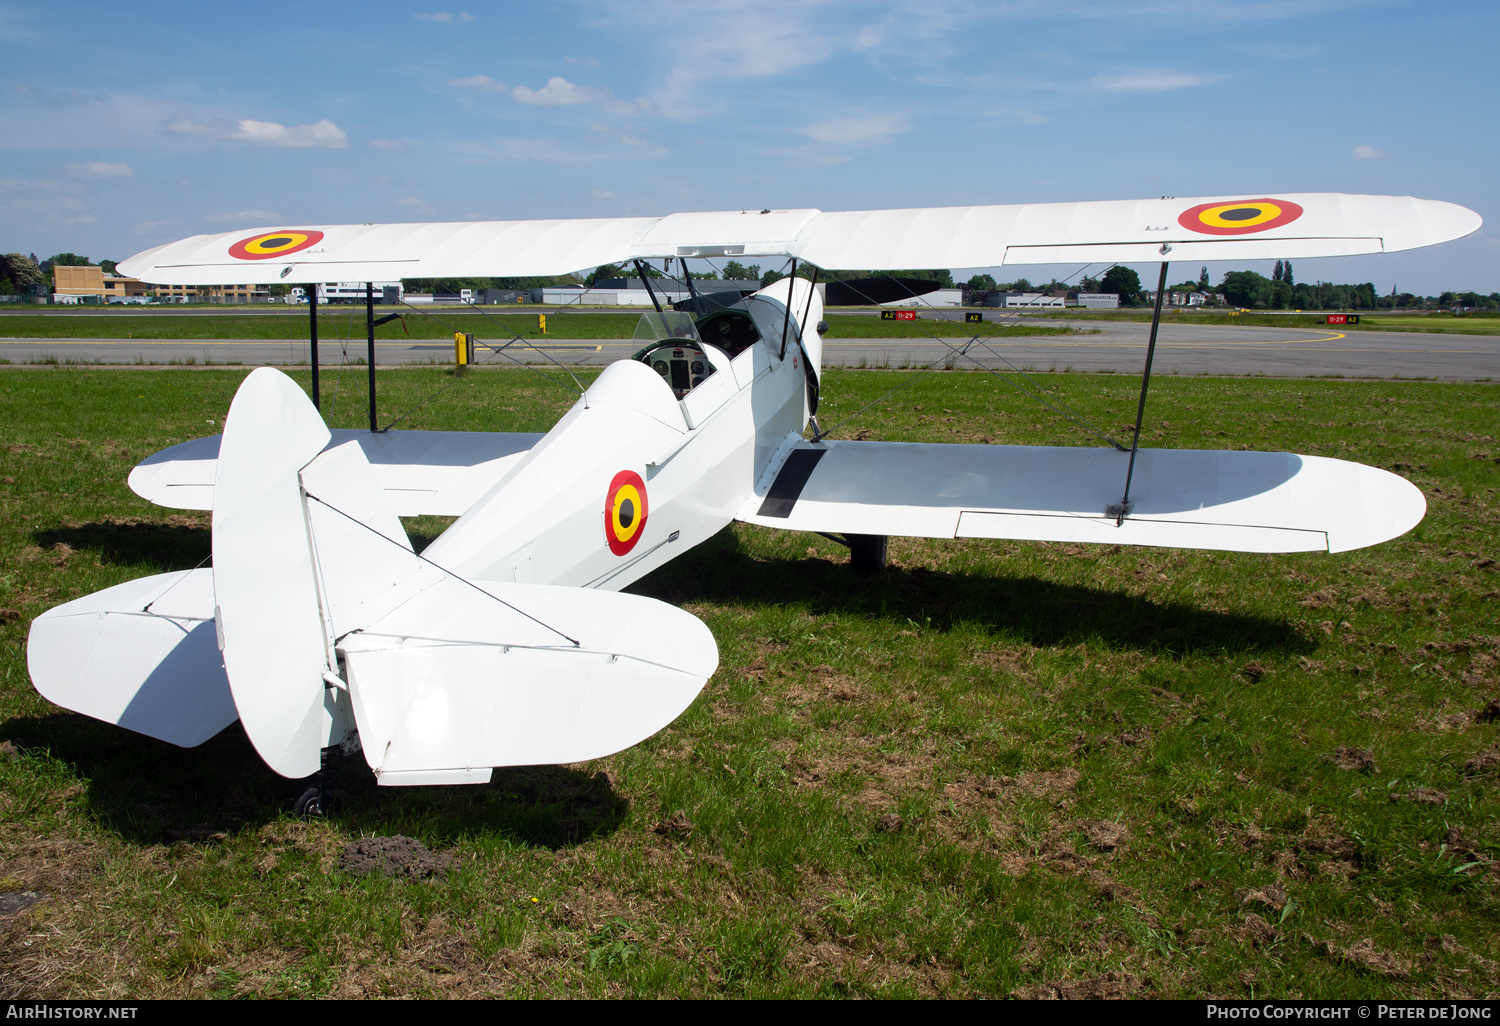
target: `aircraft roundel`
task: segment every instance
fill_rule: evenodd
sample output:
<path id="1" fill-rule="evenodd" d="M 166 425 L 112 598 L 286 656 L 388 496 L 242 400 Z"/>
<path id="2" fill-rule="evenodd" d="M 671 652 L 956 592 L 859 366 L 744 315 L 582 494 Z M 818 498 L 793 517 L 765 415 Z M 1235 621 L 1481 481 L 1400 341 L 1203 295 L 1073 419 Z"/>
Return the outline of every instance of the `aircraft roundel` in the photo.
<path id="1" fill-rule="evenodd" d="M 324 232 L 308 229 L 296 230 L 290 229 L 261 233 L 238 241 L 229 247 L 229 256 L 245 260 L 261 260 L 281 257 L 304 250 L 324 239 Z"/>
<path id="2" fill-rule="evenodd" d="M 1302 206 L 1287 200 L 1262 198 L 1229 202 L 1214 202 L 1198 205 L 1182 213 L 1178 219 L 1180 226 L 1196 232 L 1224 236 L 1245 235 L 1269 230 L 1291 223 L 1304 213 Z"/>
<path id="3" fill-rule="evenodd" d="M 616 474 L 611 482 L 607 493 L 604 513 L 606 538 L 611 552 L 621 557 L 631 551 L 643 532 L 649 510 L 645 483 L 635 471 L 625 470 Z"/>

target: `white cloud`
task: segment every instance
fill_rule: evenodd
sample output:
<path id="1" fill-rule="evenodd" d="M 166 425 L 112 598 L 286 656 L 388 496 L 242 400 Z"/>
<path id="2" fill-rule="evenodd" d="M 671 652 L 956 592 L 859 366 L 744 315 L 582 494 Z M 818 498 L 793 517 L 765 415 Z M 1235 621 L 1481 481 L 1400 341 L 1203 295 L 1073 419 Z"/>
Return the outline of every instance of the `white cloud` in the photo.
<path id="1" fill-rule="evenodd" d="M 330 120 L 324 119 L 314 123 L 288 127 L 279 123 L 247 119 L 232 121 L 226 119 L 200 120 L 181 113 L 172 117 L 163 127 L 164 131 L 173 135 L 219 138 L 265 146 L 292 148 L 347 148 L 347 134 Z"/>
<path id="2" fill-rule="evenodd" d="M 381 139 L 372 139 L 368 145 L 372 148 L 385 151 L 399 152 L 407 150 L 407 146 L 399 140 Z"/>
<path id="3" fill-rule="evenodd" d="M 472 90 L 476 92 L 505 92 L 508 88 L 505 82 L 496 80 L 485 74 L 478 74 L 471 77 L 450 79 L 447 84 L 451 86 Z"/>
<path id="4" fill-rule="evenodd" d="M 475 16 L 465 11 L 461 11 L 457 16 L 447 12 L 419 13 L 412 15 L 415 20 L 430 21 L 443 24 L 464 23 L 471 22 L 476 20 Z"/>
<path id="5" fill-rule="evenodd" d="M 1108 91 L 1162 92 L 1221 81 L 1222 76 L 1214 76 L 1149 70 L 1109 75 L 1097 75 L 1089 82 L 1092 88 Z"/>
<path id="6" fill-rule="evenodd" d="M 1385 157 L 1384 153 L 1374 147 L 1367 145 L 1359 145 L 1353 149 L 1352 154 L 1355 159 L 1365 160 L 1374 159 L 1380 159 Z"/>
<path id="7" fill-rule="evenodd" d="M 81 178 L 123 178 L 134 177 L 135 173 L 127 163 L 113 163 L 97 161 L 67 165 L 67 170 L 71 176 Z"/>
<path id="8" fill-rule="evenodd" d="M 204 215 L 203 220 L 210 223 L 231 224 L 250 226 L 280 222 L 284 220 L 278 213 L 255 209 L 227 213 Z"/>
<path id="9" fill-rule="evenodd" d="M 428 201 L 420 197 L 406 197 L 393 201 L 393 205 L 404 209 L 412 214 L 422 216 L 431 216 L 437 213 L 437 209 Z"/>
<path id="10" fill-rule="evenodd" d="M 600 67 L 600 62 L 597 58 L 586 56 L 567 56 L 563 58 L 566 63 L 582 65 L 593 67 Z"/>
<path id="11" fill-rule="evenodd" d="M 238 121 L 238 128 L 229 138 L 259 145 L 294 148 L 348 148 L 346 133 L 330 120 L 324 119 L 314 123 L 288 127 L 279 123 L 244 119 Z"/>
<path id="12" fill-rule="evenodd" d="M 857 147 L 883 144 L 895 136 L 910 130 L 906 116 L 900 113 L 856 115 L 832 119 L 802 127 L 797 130 L 819 144 L 841 147 Z"/>
<path id="13" fill-rule="evenodd" d="M 538 90 L 533 90 L 525 86 L 519 85 L 512 90 L 512 97 L 521 104 L 544 106 L 564 106 L 607 101 L 613 97 L 609 91 L 582 86 L 572 83 L 559 76 L 554 76 L 548 80 L 547 85 Z"/>

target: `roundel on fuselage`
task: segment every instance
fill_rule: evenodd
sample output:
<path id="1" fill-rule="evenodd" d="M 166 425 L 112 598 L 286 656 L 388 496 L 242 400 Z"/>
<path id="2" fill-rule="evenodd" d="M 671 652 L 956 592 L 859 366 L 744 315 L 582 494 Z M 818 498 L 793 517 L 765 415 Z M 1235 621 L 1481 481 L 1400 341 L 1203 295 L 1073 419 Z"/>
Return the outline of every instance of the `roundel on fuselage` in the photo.
<path id="1" fill-rule="evenodd" d="M 642 534 L 649 512 L 646 487 L 640 475 L 629 469 L 616 474 L 610 484 L 606 497 L 604 513 L 606 539 L 612 553 L 622 556 L 630 552 Z"/>

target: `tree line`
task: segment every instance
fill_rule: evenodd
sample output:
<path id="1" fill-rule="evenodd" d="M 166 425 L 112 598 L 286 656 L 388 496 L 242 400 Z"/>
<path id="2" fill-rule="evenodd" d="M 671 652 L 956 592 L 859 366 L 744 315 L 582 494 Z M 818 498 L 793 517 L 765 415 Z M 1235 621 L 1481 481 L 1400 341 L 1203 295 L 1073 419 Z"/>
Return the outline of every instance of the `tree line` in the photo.
<path id="1" fill-rule="evenodd" d="M 1251 310 L 1311 310 L 1448 309 L 1459 306 L 1477 309 L 1500 310 L 1500 292 L 1446 291 L 1436 296 L 1420 296 L 1393 288 L 1389 294 L 1377 294 L 1374 283 L 1297 282 L 1291 261 L 1277 261 L 1270 279 L 1254 271 L 1226 271 L 1217 287 L 1212 286 L 1207 267 L 1202 267 L 1198 279 L 1167 286 L 1172 292 L 1205 292 L 1212 302 Z M 955 282 L 950 269 L 915 269 L 891 271 L 816 271 L 819 280 L 849 281 L 869 277 L 912 278 L 937 282 L 940 288 L 962 288 L 967 301 L 979 301 L 990 291 L 1065 293 L 1091 292 L 1119 294 L 1122 306 L 1145 305 L 1149 300 L 1136 271 L 1116 264 L 1097 278 L 1086 276 L 1074 284 L 1055 279 L 1039 285 L 1023 278 L 1001 283 L 988 273 L 975 274 L 964 282 Z M 403 287 L 410 292 L 456 293 L 464 289 L 512 289 L 524 291 L 540 288 L 595 285 L 599 280 L 634 277 L 634 268 L 608 263 L 585 275 L 403 279 Z M 66 251 L 40 261 L 35 254 L 8 253 L 0 256 L 0 295 L 12 295 L 38 287 L 50 287 L 52 266 L 91 266 L 89 258 Z M 782 271 L 729 260 L 720 271 L 692 272 L 694 280 L 758 280 L 763 288 L 785 276 Z M 646 275 L 655 280 L 671 276 L 647 263 Z M 816 270 L 807 264 L 798 266 L 797 276 L 811 279 Z M 114 274 L 117 261 L 101 260 L 98 264 L 106 274 Z M 290 286 L 273 287 L 272 293 L 285 293 Z"/>

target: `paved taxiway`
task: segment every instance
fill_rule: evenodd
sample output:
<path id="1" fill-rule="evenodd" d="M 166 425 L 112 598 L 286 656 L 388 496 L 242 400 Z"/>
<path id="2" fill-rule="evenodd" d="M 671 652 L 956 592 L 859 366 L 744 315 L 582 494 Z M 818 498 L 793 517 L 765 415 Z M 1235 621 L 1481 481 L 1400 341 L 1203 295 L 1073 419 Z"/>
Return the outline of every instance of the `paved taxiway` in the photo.
<path id="1" fill-rule="evenodd" d="M 1500 377 L 1500 336 L 1165 324 L 1161 328 L 1155 361 L 1156 373 L 1290 376 L 1399 377 L 1447 380 L 1483 380 Z M 977 344 L 954 330 L 963 326 L 933 322 L 930 327 L 941 339 L 841 339 L 831 334 L 825 341 L 825 365 L 899 368 L 952 363 L 957 368 L 1140 373 L 1149 329 L 1149 323 L 1081 321 L 1072 325 L 1090 334 L 982 339 Z M 28 339 L 0 338 L 0 357 L 14 364 L 50 362 L 121 364 L 306 364 L 310 355 L 307 340 L 172 340 Z M 512 362 L 600 365 L 629 356 L 637 346 L 629 340 L 607 341 L 559 339 L 512 344 L 502 356 L 480 347 L 475 363 L 500 365 Z M 446 364 L 452 361 L 452 345 L 441 340 L 377 341 L 376 364 Z M 325 340 L 320 345 L 320 366 L 337 367 L 343 359 L 340 342 Z M 349 343 L 348 358 L 363 358 L 367 346 L 362 339 Z M 1069 322 L 1047 320 L 1041 323 L 1059 327 Z"/>

